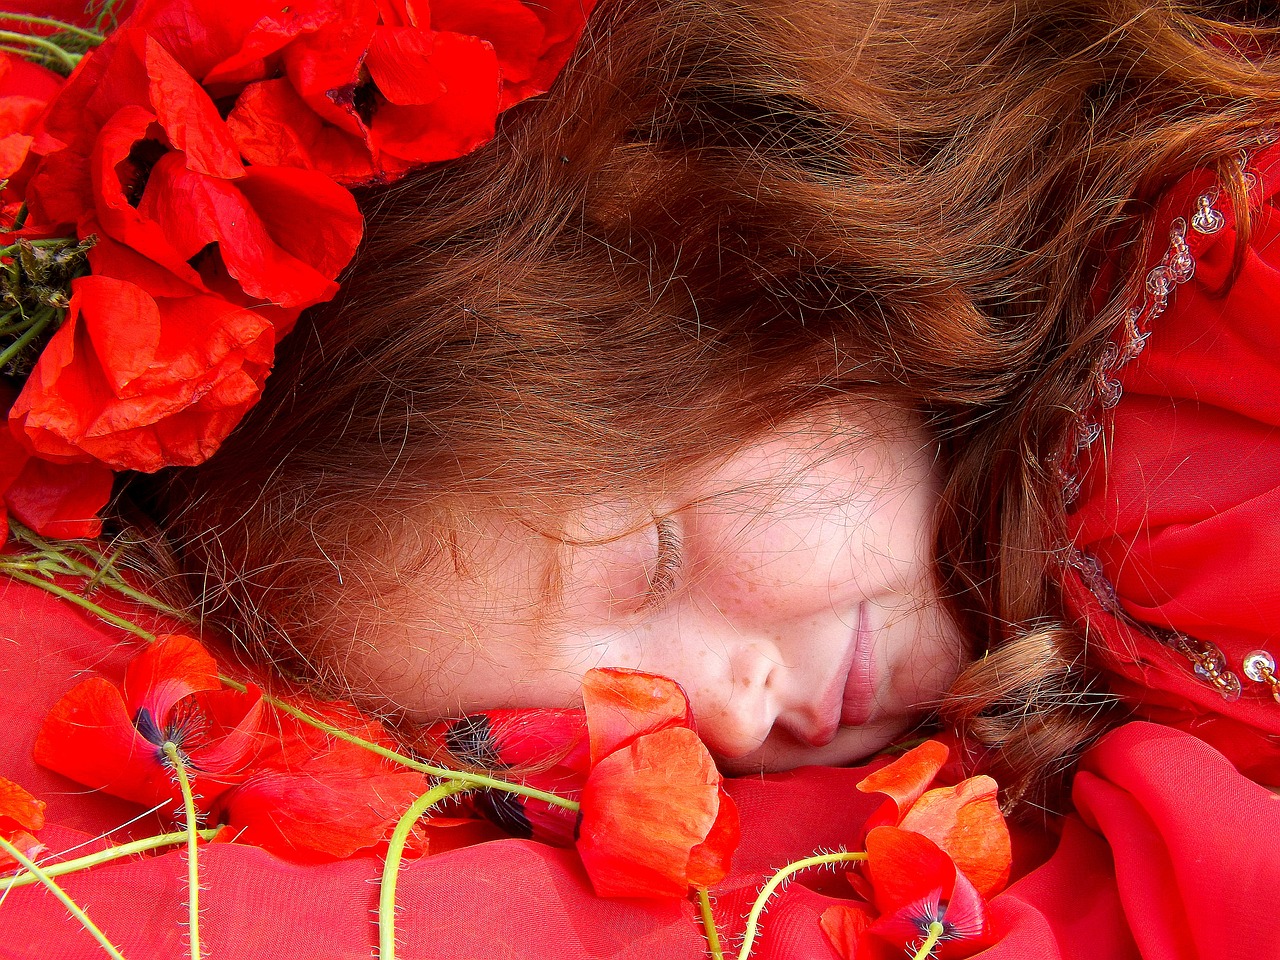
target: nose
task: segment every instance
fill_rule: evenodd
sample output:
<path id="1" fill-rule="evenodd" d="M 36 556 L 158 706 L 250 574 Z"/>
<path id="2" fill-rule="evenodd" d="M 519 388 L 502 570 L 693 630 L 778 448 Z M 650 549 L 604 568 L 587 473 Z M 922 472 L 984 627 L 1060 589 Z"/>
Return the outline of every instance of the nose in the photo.
<path id="1" fill-rule="evenodd" d="M 715 756 L 725 760 L 739 759 L 759 750 L 776 726 L 785 730 L 799 741 L 815 744 L 827 743 L 835 732 L 826 718 L 820 718 L 815 693 L 816 683 L 804 674 L 810 665 L 802 665 L 792 648 L 806 631 L 793 624 L 762 629 L 759 624 L 753 629 L 714 616 L 705 620 L 681 618 L 679 623 L 667 623 L 645 647 L 653 656 L 645 656 L 639 668 L 673 677 L 688 693 L 699 734 Z"/>
<path id="2" fill-rule="evenodd" d="M 699 659 L 699 668 L 694 674 L 688 690 L 699 734 L 715 756 L 728 760 L 739 759 L 759 749 L 771 733 L 779 714 L 778 679 L 787 668 L 776 646 L 758 640 L 742 639 Z"/>

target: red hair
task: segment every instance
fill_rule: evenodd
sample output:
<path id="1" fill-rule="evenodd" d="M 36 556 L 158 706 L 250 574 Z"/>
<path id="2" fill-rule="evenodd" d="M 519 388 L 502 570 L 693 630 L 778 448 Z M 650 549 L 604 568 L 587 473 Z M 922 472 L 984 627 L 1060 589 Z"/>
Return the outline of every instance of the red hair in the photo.
<path id="1" fill-rule="evenodd" d="M 1105 0 L 821 3 L 792 0 L 618 0 L 599 9 L 579 54 L 550 95 L 512 110 L 486 148 L 362 197 L 369 233 L 337 301 L 315 312 L 285 344 L 265 400 L 211 462 L 143 490 L 200 593 L 202 613 L 277 659 L 292 649 L 311 661 L 338 609 L 391 592 L 406 574 L 405 541 L 444 544 L 459 496 L 546 515 L 612 487 L 637 486 L 732 449 L 769 425 L 839 396 L 885 398 L 921 410 L 943 446 L 947 477 L 937 541 L 938 573 L 955 614 L 983 655 L 962 676 L 939 712 L 991 751 L 987 761 L 1016 793 L 1059 768 L 1109 717 L 1075 629 L 1061 622 L 1057 583 L 1063 502 L 1052 460 L 1064 447 L 1095 362 L 1137 285 L 1148 211 L 1161 190 L 1192 167 L 1214 166 L 1238 192 L 1237 153 L 1280 113 L 1276 27 L 1243 27 L 1250 5 L 1212 5 L 1213 18 L 1176 3 Z M 1094 289 L 1104 259 L 1119 268 L 1115 291 Z"/>

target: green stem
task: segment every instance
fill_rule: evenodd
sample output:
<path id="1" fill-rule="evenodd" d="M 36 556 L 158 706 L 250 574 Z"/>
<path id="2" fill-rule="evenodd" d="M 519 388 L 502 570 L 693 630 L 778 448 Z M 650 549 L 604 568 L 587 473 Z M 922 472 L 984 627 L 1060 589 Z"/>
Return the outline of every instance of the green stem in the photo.
<path id="1" fill-rule="evenodd" d="M 540 800 L 576 813 L 579 803 L 548 792 L 485 775 L 466 771 L 457 771 L 419 761 L 369 741 L 309 715 L 303 711 L 265 693 L 263 698 L 278 709 L 313 727 L 344 741 L 357 745 L 393 762 L 441 780 L 455 781 L 474 789 L 492 789 Z M 245 685 L 225 676 L 219 676 L 220 682 L 243 693 L 246 689 Z"/>
<path id="2" fill-rule="evenodd" d="M 697 890 L 701 919 L 709 950 L 712 960 L 725 960 L 718 932 L 712 911 L 708 889 L 700 887 Z"/>
<path id="3" fill-rule="evenodd" d="M 36 548 L 39 554 L 56 560 L 62 564 L 68 575 L 78 574 L 88 579 L 90 589 L 101 582 L 117 593 L 146 607 L 179 619 L 190 619 L 188 614 L 129 586 L 114 569 L 115 561 L 121 550 L 117 550 L 109 556 L 85 543 L 70 541 L 55 544 L 42 538 L 10 517 L 9 524 L 14 536 Z M 94 566 L 76 560 L 70 553 L 78 553 L 88 558 Z M 5 567 L 0 561 L 0 570 Z"/>
<path id="4" fill-rule="evenodd" d="M 38 37 L 4 30 L 0 30 L 0 40 L 4 40 L 24 46 L 41 50 L 59 60 L 69 70 L 74 69 L 80 59 L 79 55 L 73 55 L 56 44 Z"/>
<path id="5" fill-rule="evenodd" d="M 41 867 L 44 876 L 55 877 L 73 873 L 115 860 L 185 842 L 189 834 L 185 831 L 169 833 L 146 838 L 111 847 L 85 856 Z M 29 871 L 0 881 L 0 895 L 12 889 L 41 882 L 40 878 Z M 198 835 L 207 842 L 217 834 L 219 828 L 197 830 Z"/>
<path id="6" fill-rule="evenodd" d="M 9 568 L 0 560 L 0 571 L 14 579 L 50 592 L 72 603 L 110 623 L 151 642 L 156 641 L 156 636 L 124 618 L 118 616 L 82 597 L 45 579 L 27 574 L 19 570 Z"/>
<path id="7" fill-rule="evenodd" d="M 188 904 L 190 952 L 192 960 L 200 960 L 199 926 L 197 845 L 198 835 L 193 797 L 184 761 L 175 743 L 167 740 L 162 748 L 177 776 L 184 803 L 186 824 L 188 859 Z"/>
<path id="8" fill-rule="evenodd" d="M 78 36 L 91 42 L 96 46 L 104 42 L 105 37 L 98 33 L 55 19 L 25 14 L 0 12 L 0 19 L 18 21 L 35 25 L 52 27 L 58 30 Z"/>
<path id="9" fill-rule="evenodd" d="M 50 308 L 42 311 L 21 336 L 0 353 L 0 371 L 29 344 L 44 331 L 53 320 L 56 312 Z"/>
<path id="10" fill-rule="evenodd" d="M 925 960 L 932 956 L 932 950 L 946 930 L 944 926 L 940 921 L 930 921 L 927 937 L 919 949 L 914 955 L 913 960 Z"/>
<path id="11" fill-rule="evenodd" d="M 379 903 L 379 960 L 394 960 L 395 950 L 395 919 L 396 889 L 399 869 L 407 839 L 414 825 L 430 808 L 443 799 L 468 789 L 467 785 L 456 782 L 444 782 L 433 787 L 415 801 L 398 821 L 390 839 L 381 881 Z"/>
<path id="12" fill-rule="evenodd" d="M 738 956 L 738 960 L 748 960 L 758 929 L 759 921 L 768 900 L 781 884 L 791 875 L 811 867 L 835 863 L 863 861 L 869 856 L 864 852 L 842 852 L 829 854 L 819 854 L 788 864 L 780 870 L 767 882 L 754 902 L 748 915 L 743 944 Z"/>
<path id="13" fill-rule="evenodd" d="M 37 865 L 4 838 L 0 836 L 0 850 L 7 854 L 33 875 L 41 884 L 60 900 L 71 914 L 97 941 L 113 960 L 125 960 L 120 953 L 85 913 L 56 882 Z"/>
<path id="14" fill-rule="evenodd" d="M 76 238 L 68 237 L 46 239 L 26 240 L 21 243 L 15 243 L 0 247 L 0 256 L 11 256 L 20 251 L 21 247 L 25 245 L 37 248 L 59 247 L 77 243 Z M 5 16 L 0 13 L 0 17 Z"/>

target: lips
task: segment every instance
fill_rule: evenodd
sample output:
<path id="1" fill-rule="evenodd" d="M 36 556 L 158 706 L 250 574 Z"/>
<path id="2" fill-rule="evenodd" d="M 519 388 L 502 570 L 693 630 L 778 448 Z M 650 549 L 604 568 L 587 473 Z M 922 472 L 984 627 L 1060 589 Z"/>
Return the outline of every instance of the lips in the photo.
<path id="1" fill-rule="evenodd" d="M 872 649 L 868 619 L 868 604 L 864 601 L 859 605 L 857 626 L 845 653 L 818 700 L 818 715 L 827 718 L 825 723 L 802 738 L 811 746 L 820 747 L 832 742 L 841 726 L 857 726 L 866 723 L 871 714 L 874 690 L 872 684 Z"/>
<path id="2" fill-rule="evenodd" d="M 840 713 L 840 724 L 846 726 L 859 726 L 865 724 L 870 718 L 873 706 L 874 693 L 873 672 L 873 652 L 869 622 L 868 604 L 864 601 L 860 604 L 857 627 L 852 646 L 852 659 L 843 691 Z"/>

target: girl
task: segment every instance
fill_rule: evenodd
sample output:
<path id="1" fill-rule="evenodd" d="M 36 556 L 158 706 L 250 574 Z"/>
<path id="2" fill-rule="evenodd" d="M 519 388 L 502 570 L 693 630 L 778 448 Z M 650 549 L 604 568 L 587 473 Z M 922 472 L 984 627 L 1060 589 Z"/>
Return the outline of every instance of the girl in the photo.
<path id="1" fill-rule="evenodd" d="M 731 914 L 769 865 L 848 840 L 859 779 L 843 770 L 927 726 L 954 731 L 968 767 L 993 774 L 1009 811 L 1078 811 L 1016 836 L 1018 883 L 1000 900 L 994 955 L 1224 956 L 1241 943 L 1251 904 L 1280 878 L 1246 836 L 1277 826 L 1261 785 L 1280 784 L 1280 690 L 1275 672 L 1274 505 L 1280 462 L 1275 376 L 1280 87 L 1274 14 L 1255 4 L 1017 3 L 619 2 L 595 10 L 577 54 L 549 94 L 509 111 L 486 147 L 359 194 L 367 232 L 336 300 L 311 311 L 282 345 L 264 397 L 207 464 L 131 480 L 126 496 L 158 526 L 171 589 L 247 657 L 392 717 L 410 732 L 439 718 L 510 709 L 575 707 L 586 670 L 625 666 L 675 678 L 688 693 L 701 735 L 734 785 L 756 837 L 719 893 Z M 426 955 L 471 955 L 447 939 L 473 923 L 520 956 L 641 952 L 696 956 L 684 914 L 596 903 L 555 854 L 491 844 L 416 877 Z M 825 894 L 803 887 L 779 902 L 771 955 L 824 956 L 855 941 L 818 933 Z M 218 861 L 262 879 L 267 903 L 281 905 L 317 881 L 301 867 L 248 865 L 222 849 Z M 482 881 L 509 870 L 537 878 L 493 907 Z M 562 948 L 529 939 L 543 911 L 576 938 Z M 303 953 L 317 956 L 354 940 L 325 920 Z M 1135 716 L 1169 725 L 1126 724 L 1075 763 L 1097 736 Z M 325 881 L 335 893 L 360 885 L 358 870 Z M 224 930 L 252 922 L 222 902 Z M 569 891 L 559 907 L 541 905 L 549 888 Z"/>
<path id="2" fill-rule="evenodd" d="M 287 344 L 266 399 L 207 466 L 168 478 L 155 494 L 162 526 L 200 588 L 202 615 L 366 703 L 419 720 L 494 707 L 568 705 L 589 666 L 637 666 L 681 681 L 712 750 L 737 772 L 859 760 L 903 735 L 932 706 L 984 749 L 1010 799 L 1052 776 L 1113 717 L 1075 607 L 1064 609 L 1063 586 L 1073 581 L 1074 486 L 1120 360 L 1157 320 L 1143 285 L 1178 216 L 1185 245 L 1207 235 L 1185 225 L 1196 211 L 1157 204 L 1192 168 L 1218 172 L 1214 209 L 1249 206 L 1242 152 L 1257 153 L 1279 97 L 1268 36 L 1159 5 L 995 5 L 930 5 L 616 4 L 597 13 L 581 56 L 552 95 L 510 116 L 490 147 L 369 195 L 369 234 L 339 298 Z"/>

